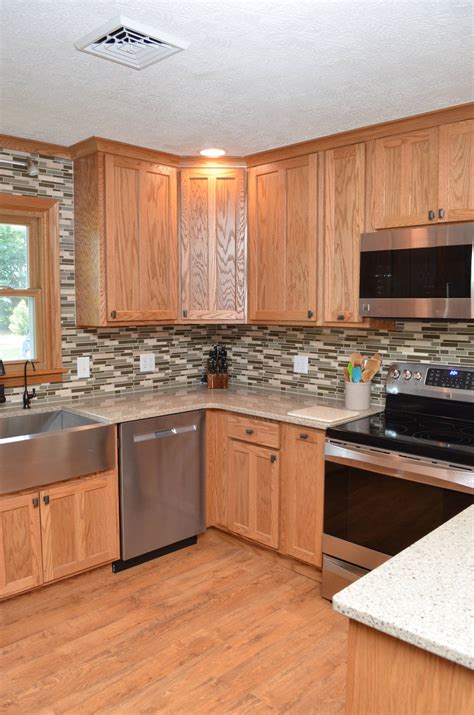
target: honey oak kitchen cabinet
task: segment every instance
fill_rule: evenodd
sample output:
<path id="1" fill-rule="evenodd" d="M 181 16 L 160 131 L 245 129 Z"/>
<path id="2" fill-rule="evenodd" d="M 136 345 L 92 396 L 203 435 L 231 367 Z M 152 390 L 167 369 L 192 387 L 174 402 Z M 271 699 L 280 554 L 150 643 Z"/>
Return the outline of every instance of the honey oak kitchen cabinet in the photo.
<path id="1" fill-rule="evenodd" d="M 159 163 L 97 152 L 75 159 L 76 314 L 76 323 L 81 326 L 132 325 L 176 321 L 178 317 L 179 285 L 179 267 L 177 221 L 177 169 Z"/>
<path id="2" fill-rule="evenodd" d="M 317 287 L 316 283 L 318 187 L 317 154 L 311 154 L 248 169 L 248 286 L 249 322 L 293 322 L 315 324 L 317 317 Z"/>
<path id="3" fill-rule="evenodd" d="M 375 143 L 375 180 L 373 225 L 375 229 L 421 225 L 438 222 L 474 220 L 474 120 L 463 121 L 377 139 Z"/>
<path id="4" fill-rule="evenodd" d="M 244 169 L 220 168 L 194 168 L 181 170 L 180 238 L 181 246 L 181 321 L 194 323 L 231 322 L 241 322 L 245 321 L 246 303 L 246 256 L 245 173 Z"/>
<path id="5" fill-rule="evenodd" d="M 0 598 L 10 596 L 119 558 L 118 497 L 117 473 L 115 469 L 71 480 L 42 489 L 0 497 Z"/>

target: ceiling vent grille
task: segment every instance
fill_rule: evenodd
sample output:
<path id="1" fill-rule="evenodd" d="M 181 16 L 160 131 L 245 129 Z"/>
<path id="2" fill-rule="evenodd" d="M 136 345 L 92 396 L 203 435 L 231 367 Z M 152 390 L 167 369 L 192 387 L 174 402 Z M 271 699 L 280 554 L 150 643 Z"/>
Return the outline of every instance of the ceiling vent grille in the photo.
<path id="1" fill-rule="evenodd" d="M 163 33 L 158 33 L 154 30 L 142 24 L 124 17 L 119 16 L 78 40 L 74 46 L 79 50 L 139 70 L 164 59 L 187 48 L 190 43 Z"/>

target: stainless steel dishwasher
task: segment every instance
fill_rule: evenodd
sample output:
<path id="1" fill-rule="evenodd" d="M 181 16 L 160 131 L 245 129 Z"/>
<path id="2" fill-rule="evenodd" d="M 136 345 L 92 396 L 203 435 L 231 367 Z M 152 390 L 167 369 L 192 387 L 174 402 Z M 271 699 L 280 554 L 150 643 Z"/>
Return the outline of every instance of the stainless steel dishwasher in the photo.
<path id="1" fill-rule="evenodd" d="M 204 458 L 205 415 L 201 410 L 168 416 L 145 419 L 124 423 L 119 426 L 121 559 L 113 564 L 113 570 L 118 571 L 197 542 L 197 535 L 205 530 L 204 507 Z"/>

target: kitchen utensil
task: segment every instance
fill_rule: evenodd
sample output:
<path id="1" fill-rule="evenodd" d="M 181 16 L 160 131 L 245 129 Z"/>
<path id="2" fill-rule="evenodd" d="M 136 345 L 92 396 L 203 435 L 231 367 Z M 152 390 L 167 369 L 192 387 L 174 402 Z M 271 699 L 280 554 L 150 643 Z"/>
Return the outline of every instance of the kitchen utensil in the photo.
<path id="1" fill-rule="evenodd" d="M 362 356 L 359 352 L 354 352 L 350 354 L 349 360 L 352 364 L 353 367 L 359 367 L 361 366 Z"/>
<path id="2" fill-rule="evenodd" d="M 374 369 L 371 369 L 367 368 L 362 372 L 361 381 L 365 383 L 370 382 L 377 373 L 378 371 Z"/>
<path id="3" fill-rule="evenodd" d="M 361 368 L 358 366 L 353 368 L 352 375 L 352 382 L 355 383 L 359 383 L 361 380 L 362 376 L 362 372 Z"/>
<path id="4" fill-rule="evenodd" d="M 349 381 L 353 380 L 352 379 L 352 375 L 353 367 L 352 362 L 349 361 L 349 362 L 346 369 L 347 369 L 349 377 Z"/>
<path id="5" fill-rule="evenodd" d="M 344 378 L 345 382 L 349 382 L 350 380 L 350 376 L 349 371 L 347 367 L 344 367 L 343 371 L 344 373 Z"/>
<path id="6" fill-rule="evenodd" d="M 362 370 L 365 370 L 367 366 L 368 358 L 369 360 L 368 356 L 362 356 L 361 364 L 360 366 Z"/>

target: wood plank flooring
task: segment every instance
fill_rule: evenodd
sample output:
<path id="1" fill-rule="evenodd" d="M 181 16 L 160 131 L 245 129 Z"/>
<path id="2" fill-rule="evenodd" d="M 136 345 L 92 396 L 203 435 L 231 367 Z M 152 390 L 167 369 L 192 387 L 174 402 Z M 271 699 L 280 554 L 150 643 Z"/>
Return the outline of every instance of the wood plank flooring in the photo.
<path id="1" fill-rule="evenodd" d="M 344 713 L 347 633 L 346 620 L 334 612 L 321 597 L 319 583 L 289 569 L 274 559 L 214 530 L 207 531 L 197 545 L 116 575 L 107 566 L 2 603 L 0 710 L 7 713 L 180 713 L 194 715 L 209 713 L 276 713 L 336 715 Z"/>

